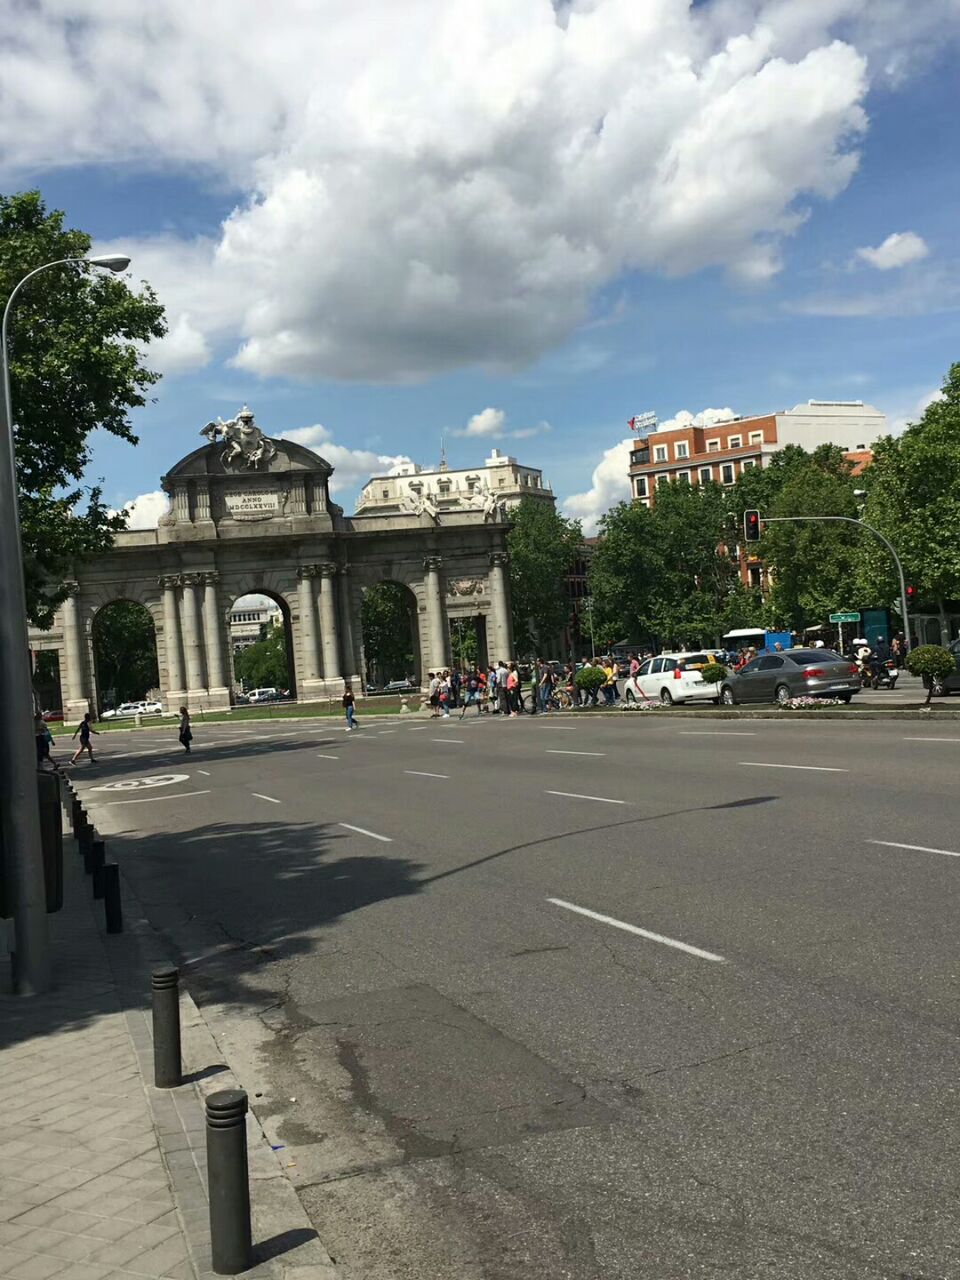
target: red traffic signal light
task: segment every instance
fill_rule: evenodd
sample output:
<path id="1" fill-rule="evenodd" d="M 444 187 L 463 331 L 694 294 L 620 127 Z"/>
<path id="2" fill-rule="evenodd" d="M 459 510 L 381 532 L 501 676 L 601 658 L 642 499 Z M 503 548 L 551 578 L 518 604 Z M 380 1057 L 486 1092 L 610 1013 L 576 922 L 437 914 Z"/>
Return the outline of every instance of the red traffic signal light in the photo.
<path id="1" fill-rule="evenodd" d="M 743 522 L 745 542 L 755 542 L 760 540 L 761 533 L 760 524 L 760 513 L 756 510 L 749 510 L 744 513 Z"/>
<path id="2" fill-rule="evenodd" d="M 916 596 L 916 588 L 912 585 L 906 585 L 906 599 L 908 604 L 914 603 Z"/>

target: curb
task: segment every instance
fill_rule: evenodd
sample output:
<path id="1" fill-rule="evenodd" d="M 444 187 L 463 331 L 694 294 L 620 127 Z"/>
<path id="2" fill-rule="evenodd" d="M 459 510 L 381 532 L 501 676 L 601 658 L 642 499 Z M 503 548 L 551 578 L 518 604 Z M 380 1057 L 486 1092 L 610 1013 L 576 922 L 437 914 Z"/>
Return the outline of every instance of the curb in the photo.
<path id="1" fill-rule="evenodd" d="M 884 710 L 835 708 L 809 709 L 798 711 L 760 708 L 750 709 L 716 707 L 716 708 L 696 710 L 689 708 L 671 710 L 665 709 L 658 712 L 658 718 L 664 716 L 713 719 L 772 719 L 801 721 L 831 719 L 846 720 L 851 722 L 887 720 L 960 721 L 960 710 L 908 708 Z M 620 709 L 621 714 L 645 714 L 640 712 L 628 712 L 625 707 Z"/>

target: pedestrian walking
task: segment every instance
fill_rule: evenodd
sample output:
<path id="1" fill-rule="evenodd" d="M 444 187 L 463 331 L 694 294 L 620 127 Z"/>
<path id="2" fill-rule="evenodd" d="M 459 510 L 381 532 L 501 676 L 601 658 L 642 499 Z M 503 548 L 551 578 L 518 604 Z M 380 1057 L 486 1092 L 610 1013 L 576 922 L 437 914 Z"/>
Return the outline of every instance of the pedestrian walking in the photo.
<path id="1" fill-rule="evenodd" d="M 449 718 L 449 711 L 452 694 L 452 689 L 449 671 L 445 670 L 442 675 L 438 692 L 438 703 L 441 715 L 441 718 Z"/>
<path id="2" fill-rule="evenodd" d="M 347 731 L 352 731 L 356 728 L 355 719 L 355 698 L 353 693 L 351 684 L 345 681 L 344 691 L 342 698 L 342 704 L 345 714 Z"/>
<path id="3" fill-rule="evenodd" d="M 50 746 L 52 742 L 52 736 L 42 714 L 38 712 L 35 716 L 34 725 L 37 762 L 38 769 L 45 763 L 50 763 Z"/>
<path id="4" fill-rule="evenodd" d="M 499 712 L 505 717 L 510 715 L 511 709 L 509 699 L 509 670 L 506 663 L 502 660 L 498 663 L 497 674 L 497 689 Z"/>
<path id="5" fill-rule="evenodd" d="M 440 679 L 438 673 L 429 672 L 428 696 L 431 709 L 431 718 L 438 718 L 439 714 L 439 703 Z"/>
<path id="6" fill-rule="evenodd" d="M 186 706 L 181 706 L 179 710 L 180 716 L 179 741 L 183 745 L 185 752 L 189 754 L 191 750 L 192 733 L 189 712 Z"/>
<path id="7" fill-rule="evenodd" d="M 462 720 L 468 707 L 476 704 L 478 717 L 483 714 L 479 677 L 476 671 L 472 670 L 467 675 L 464 686 L 465 690 L 465 696 L 461 705 L 459 718 Z"/>
<path id="8" fill-rule="evenodd" d="M 542 713 L 546 713 L 550 710 L 550 706 L 555 680 L 553 668 L 547 663 L 543 663 L 540 678 L 535 692 Z"/>
<path id="9" fill-rule="evenodd" d="M 507 691 L 508 713 L 511 718 L 517 718 L 520 713 L 521 700 L 519 671 L 515 662 L 511 662 L 508 669 L 507 682 Z"/>
<path id="10" fill-rule="evenodd" d="M 91 740 L 91 734 L 98 735 L 98 731 L 92 728 L 92 714 L 88 711 L 72 735 L 72 739 L 76 738 L 79 733 L 79 744 L 70 762 L 71 765 L 75 764 L 84 751 L 88 753 L 90 764 L 95 763 Z"/>
<path id="11" fill-rule="evenodd" d="M 894 637 L 891 643 L 891 656 L 895 663 L 898 669 L 903 668 L 903 655 L 901 643 L 899 637 Z"/>

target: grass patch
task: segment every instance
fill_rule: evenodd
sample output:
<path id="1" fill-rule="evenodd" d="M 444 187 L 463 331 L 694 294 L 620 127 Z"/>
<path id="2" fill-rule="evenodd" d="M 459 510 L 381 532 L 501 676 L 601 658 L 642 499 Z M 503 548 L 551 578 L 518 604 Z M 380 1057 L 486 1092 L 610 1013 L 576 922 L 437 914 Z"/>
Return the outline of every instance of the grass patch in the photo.
<path id="1" fill-rule="evenodd" d="M 196 726 L 213 723 L 232 723 L 240 721 L 274 721 L 342 717 L 343 709 L 338 698 L 308 703 L 269 703 L 262 706 L 241 706 L 228 710 L 217 711 L 191 710 L 191 721 Z M 374 697 L 357 700 L 357 718 L 374 715 L 399 714 L 401 706 L 399 697 Z M 144 730 L 172 729 L 177 727 L 179 716 L 143 716 L 140 728 Z M 95 722 L 94 727 L 98 732 L 106 732 L 138 729 L 134 717 Z M 48 726 L 55 737 L 64 734 L 71 735 L 78 726 L 75 722 L 53 722 Z M 411 712 L 419 710 L 420 696 L 411 696 L 407 702 Z"/>

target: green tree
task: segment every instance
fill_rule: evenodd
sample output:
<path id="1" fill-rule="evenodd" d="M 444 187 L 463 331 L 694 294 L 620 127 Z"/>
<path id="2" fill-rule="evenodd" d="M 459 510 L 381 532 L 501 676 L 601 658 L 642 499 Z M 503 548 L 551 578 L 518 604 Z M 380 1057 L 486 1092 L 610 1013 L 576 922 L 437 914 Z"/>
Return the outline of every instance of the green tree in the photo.
<path id="1" fill-rule="evenodd" d="M 94 620 L 93 640 L 98 686 L 102 698 L 107 691 L 112 691 L 115 702 L 142 699 L 149 690 L 159 685 L 159 679 L 154 625 L 150 613 L 143 605 L 130 601 L 117 601 L 98 611 Z"/>
<path id="2" fill-rule="evenodd" d="M 510 530 L 507 538 L 515 644 L 518 652 L 529 653 L 534 649 L 551 649 L 570 617 L 570 603 L 567 596 L 566 579 L 582 545 L 583 537 L 579 522 L 566 519 L 558 514 L 551 504 L 532 498 L 524 498 L 509 514 Z"/>
<path id="3" fill-rule="evenodd" d="M 275 688 L 284 689 L 289 686 L 289 670 L 287 660 L 286 631 L 283 626 L 269 625 L 263 629 L 266 633 L 261 640 L 237 652 L 234 659 L 235 678 L 243 681 L 247 688 Z"/>
<path id="4" fill-rule="evenodd" d="M 885 534 L 897 549 L 908 579 L 916 588 L 921 601 L 938 609 L 943 643 L 950 642 L 947 602 L 960 600 L 960 472 L 960 363 L 953 363 L 943 383 L 942 398 L 929 404 L 919 422 L 909 426 L 899 438 L 886 437 L 874 445 L 874 461 L 859 481 L 868 492 L 864 519 Z M 860 563 L 860 580 L 865 594 L 876 600 L 895 602 L 899 586 L 888 552 L 876 544 L 865 546 Z"/>
<path id="5" fill-rule="evenodd" d="M 60 586 L 78 561 L 107 549 L 126 520 L 109 514 L 99 485 L 86 487 L 82 480 L 90 459 L 89 437 L 96 428 L 135 444 L 128 411 L 146 404 L 146 393 L 159 377 L 143 363 L 143 344 L 166 333 L 162 308 L 148 284 L 136 293 L 121 279 L 81 267 L 65 266 L 37 275 L 18 297 L 10 330 L 10 374 L 28 609 L 34 624 L 47 626 L 63 597 Z M 23 275 L 50 261 L 87 255 L 92 241 L 85 232 L 65 228 L 63 212 L 47 210 L 38 191 L 0 197 L 0 310 Z"/>
<path id="6" fill-rule="evenodd" d="M 364 595 L 361 610 L 361 625 L 368 680 L 376 680 L 383 683 L 408 677 L 414 670 L 413 640 L 410 614 L 411 600 L 409 591 L 397 582 L 383 582 L 369 589 Z"/>
<path id="7" fill-rule="evenodd" d="M 598 641 L 611 635 L 630 641 L 642 642 L 649 639 L 653 586 L 662 568 L 660 548 L 656 545 L 652 511 L 639 503 L 622 502 L 608 511 L 601 520 L 599 541 L 590 562 L 588 579 L 592 602 L 594 633 Z"/>

